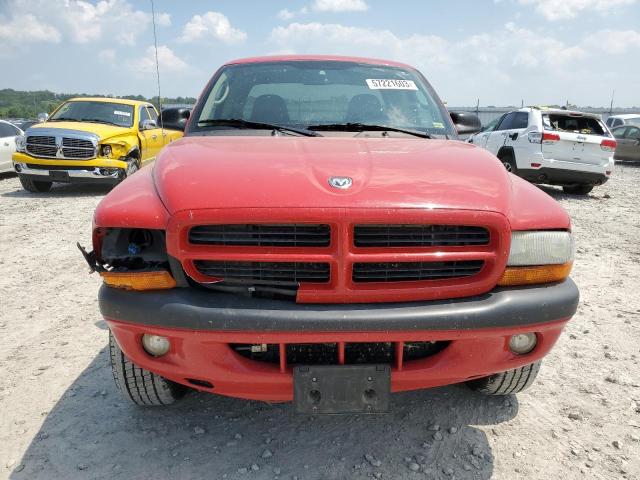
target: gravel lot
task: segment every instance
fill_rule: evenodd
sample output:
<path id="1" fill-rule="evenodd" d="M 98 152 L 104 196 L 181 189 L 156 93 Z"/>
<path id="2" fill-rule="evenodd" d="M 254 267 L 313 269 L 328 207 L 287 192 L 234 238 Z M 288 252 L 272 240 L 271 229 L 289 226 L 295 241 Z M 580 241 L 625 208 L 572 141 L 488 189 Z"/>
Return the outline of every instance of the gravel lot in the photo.
<path id="1" fill-rule="evenodd" d="M 611 182 L 587 197 L 566 196 L 558 189 L 544 188 L 572 214 L 578 246 L 573 276 L 581 288 L 582 300 L 577 314 L 545 362 L 534 388 L 517 396 L 489 398 L 455 386 L 393 396 L 393 413 L 383 416 L 304 417 L 294 415 L 288 405 L 272 405 L 195 393 L 169 409 L 140 409 L 126 402 L 115 388 L 109 367 L 106 326 L 99 315 L 96 294 L 100 281 L 96 274 L 90 277 L 74 242 L 90 243 L 91 214 L 106 190 L 97 187 L 59 186 L 46 195 L 24 193 L 15 177 L 0 179 L 0 397 L 0 478 L 63 478 L 222 478 L 235 479 L 488 478 L 515 479 L 640 478 L 640 166 L 618 166 Z"/>

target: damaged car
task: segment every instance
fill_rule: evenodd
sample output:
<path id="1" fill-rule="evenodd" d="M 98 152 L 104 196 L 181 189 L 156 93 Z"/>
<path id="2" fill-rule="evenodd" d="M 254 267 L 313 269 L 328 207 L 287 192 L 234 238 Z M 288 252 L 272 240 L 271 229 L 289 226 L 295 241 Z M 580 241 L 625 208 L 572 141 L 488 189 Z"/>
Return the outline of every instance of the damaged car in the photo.
<path id="1" fill-rule="evenodd" d="M 450 115 L 424 76 L 411 66 L 392 61 L 334 56 L 278 56 L 237 60 L 221 66 L 205 88 L 190 117 L 184 137 L 163 149 L 154 165 L 121 183 L 102 200 L 94 214 L 93 251 L 82 251 L 90 266 L 102 276 L 98 305 L 109 327 L 110 355 L 115 382 L 126 398 L 141 406 L 169 405 L 190 390 L 271 402 L 291 402 L 300 414 L 388 412 L 393 393 L 463 383 L 484 394 L 505 395 L 522 391 L 534 382 L 543 358 L 549 353 L 578 306 L 578 289 L 570 278 L 574 251 L 569 215 L 549 195 L 509 172 L 487 150 L 456 140 L 470 115 Z"/>

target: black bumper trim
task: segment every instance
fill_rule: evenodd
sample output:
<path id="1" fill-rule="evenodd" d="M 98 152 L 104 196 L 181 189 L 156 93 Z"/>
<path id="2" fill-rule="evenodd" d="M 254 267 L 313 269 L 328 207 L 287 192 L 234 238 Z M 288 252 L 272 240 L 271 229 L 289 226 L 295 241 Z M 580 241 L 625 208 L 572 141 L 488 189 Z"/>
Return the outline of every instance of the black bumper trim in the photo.
<path id="1" fill-rule="evenodd" d="M 260 299 L 218 292 L 205 292 L 189 288 L 176 288 L 171 290 L 150 292 L 134 292 L 102 286 L 99 293 L 100 310 L 104 318 L 142 325 L 199 330 L 244 331 L 338 331 L 342 332 L 420 330 L 465 330 L 487 328 L 521 326 L 569 318 L 575 313 L 579 299 L 578 288 L 570 278 L 560 283 L 546 285 L 495 290 L 480 296 L 440 301 L 400 303 L 348 304 L 298 304 L 284 301 Z"/>
<path id="2" fill-rule="evenodd" d="M 70 177 L 63 179 L 53 179 L 47 175 L 32 175 L 34 174 L 22 175 L 18 174 L 19 178 L 21 175 L 25 178 L 40 182 L 62 183 L 67 184 L 84 184 L 117 185 L 120 180 L 121 179 L 105 177 L 107 178 L 95 177 L 88 178 L 80 177 Z"/>
<path id="3" fill-rule="evenodd" d="M 543 167 L 538 169 L 518 169 L 517 175 L 528 181 L 535 183 L 541 183 L 555 185 L 601 185 L 607 182 L 609 178 L 605 174 L 552 168 Z"/>

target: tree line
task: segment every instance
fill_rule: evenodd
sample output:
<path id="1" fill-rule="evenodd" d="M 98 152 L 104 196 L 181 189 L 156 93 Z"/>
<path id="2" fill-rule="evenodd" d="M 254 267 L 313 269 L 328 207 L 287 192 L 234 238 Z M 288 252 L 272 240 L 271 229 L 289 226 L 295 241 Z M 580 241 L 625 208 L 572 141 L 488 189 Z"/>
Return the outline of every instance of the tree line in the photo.
<path id="1" fill-rule="evenodd" d="M 71 98 L 78 97 L 107 97 L 146 101 L 153 103 L 159 109 L 159 102 L 157 96 L 149 98 L 139 95 L 118 96 L 80 93 L 55 93 L 47 90 L 35 91 L 21 91 L 10 89 L 0 89 L 0 118 L 36 118 L 39 113 L 50 113 L 63 102 Z M 192 97 L 178 97 L 172 98 L 162 97 L 162 104 L 194 104 L 196 99 Z"/>

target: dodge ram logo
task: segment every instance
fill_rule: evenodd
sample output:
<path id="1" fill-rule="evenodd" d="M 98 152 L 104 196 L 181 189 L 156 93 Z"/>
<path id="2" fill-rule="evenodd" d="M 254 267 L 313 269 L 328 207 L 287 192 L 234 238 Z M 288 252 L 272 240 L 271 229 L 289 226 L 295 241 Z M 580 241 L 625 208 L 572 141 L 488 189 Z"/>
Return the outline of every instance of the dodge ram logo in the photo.
<path id="1" fill-rule="evenodd" d="M 330 177 L 328 181 L 330 186 L 331 186 L 338 189 L 347 189 L 351 187 L 353 182 L 352 178 L 348 177 Z"/>

